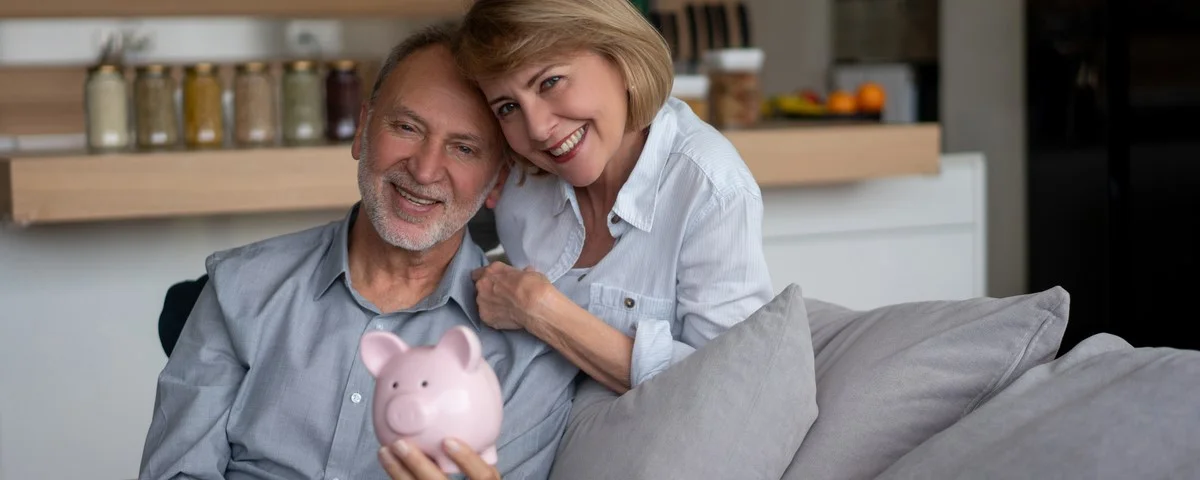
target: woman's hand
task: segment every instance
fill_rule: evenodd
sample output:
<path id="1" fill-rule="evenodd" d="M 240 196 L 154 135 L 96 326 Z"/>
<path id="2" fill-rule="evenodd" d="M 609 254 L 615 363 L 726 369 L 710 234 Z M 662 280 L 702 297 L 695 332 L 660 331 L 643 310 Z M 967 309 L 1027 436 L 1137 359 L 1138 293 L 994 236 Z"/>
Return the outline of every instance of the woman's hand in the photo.
<path id="1" fill-rule="evenodd" d="M 530 329 L 530 323 L 536 320 L 538 309 L 554 288 L 545 276 L 530 267 L 520 270 L 501 262 L 494 262 L 484 267 L 474 270 L 471 274 L 477 289 L 477 307 L 482 321 L 495 329 Z"/>
<path id="2" fill-rule="evenodd" d="M 433 460 L 418 449 L 401 440 L 379 450 L 379 460 L 385 471 L 393 480 L 443 480 L 448 478 Z M 463 443 L 448 438 L 443 445 L 444 452 L 458 465 L 460 471 L 470 480 L 499 480 L 501 476 L 494 466 L 488 464 L 475 452 L 469 448 L 462 448 Z"/>

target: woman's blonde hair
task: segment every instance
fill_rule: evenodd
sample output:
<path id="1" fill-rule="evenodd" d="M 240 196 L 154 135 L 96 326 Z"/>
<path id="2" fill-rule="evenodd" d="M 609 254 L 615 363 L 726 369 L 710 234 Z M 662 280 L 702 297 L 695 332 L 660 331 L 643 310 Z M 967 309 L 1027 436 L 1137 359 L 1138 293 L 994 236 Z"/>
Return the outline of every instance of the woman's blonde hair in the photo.
<path id="1" fill-rule="evenodd" d="M 664 39 L 628 0 L 477 0 L 463 19 L 454 50 L 459 65 L 468 77 L 477 81 L 513 72 L 532 63 L 586 49 L 602 54 L 615 63 L 621 72 L 629 90 L 627 128 L 638 131 L 650 125 L 670 94 L 673 84 L 673 67 L 670 52 Z"/>

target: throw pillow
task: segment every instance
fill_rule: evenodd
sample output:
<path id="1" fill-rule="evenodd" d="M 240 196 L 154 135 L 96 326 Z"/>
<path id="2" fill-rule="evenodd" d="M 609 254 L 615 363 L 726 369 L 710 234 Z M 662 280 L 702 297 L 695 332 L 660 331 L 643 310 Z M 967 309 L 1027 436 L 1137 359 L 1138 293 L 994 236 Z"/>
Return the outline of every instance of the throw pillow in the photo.
<path id="1" fill-rule="evenodd" d="M 559 448 L 551 478 L 576 480 L 610 478 L 627 480 L 650 479 L 735 478 L 779 479 L 817 415 L 810 330 L 800 288 L 792 284 L 757 312 L 678 363 L 620 397 L 593 381 L 585 382 L 577 394 L 569 426 Z"/>
<path id="2" fill-rule="evenodd" d="M 979 298 L 957 301 L 932 301 L 897 304 L 866 311 L 856 311 L 807 298 L 813 335 L 819 415 L 786 472 L 783 480 L 857 479 L 874 477 L 908 452 L 958 420 L 1031 367 L 1055 358 L 1067 323 L 1070 296 L 1058 287 L 1040 293 L 1004 298 Z"/>
<path id="3" fill-rule="evenodd" d="M 1016 479 L 1080 478 L 1097 479 L 1200 478 L 1200 383 L 1200 351 L 1163 348 L 1136 348 L 1110 334 L 1098 334 L 1086 339 L 1061 358 L 1035 368 L 971 414 L 906 455 L 879 477 L 883 479 L 955 479 L 959 478 Z"/>

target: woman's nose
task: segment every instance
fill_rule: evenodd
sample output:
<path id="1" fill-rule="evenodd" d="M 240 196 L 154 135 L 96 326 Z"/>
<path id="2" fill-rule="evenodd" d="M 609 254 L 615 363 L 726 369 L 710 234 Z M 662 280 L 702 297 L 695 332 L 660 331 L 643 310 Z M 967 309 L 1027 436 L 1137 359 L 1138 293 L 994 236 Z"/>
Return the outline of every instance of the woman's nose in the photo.
<path id="1" fill-rule="evenodd" d="M 554 117 L 549 110 L 539 102 L 530 102 L 531 104 L 527 106 L 522 106 L 527 130 L 533 143 L 540 148 L 550 147 L 549 142 L 556 140 L 551 138 L 556 123 Z"/>

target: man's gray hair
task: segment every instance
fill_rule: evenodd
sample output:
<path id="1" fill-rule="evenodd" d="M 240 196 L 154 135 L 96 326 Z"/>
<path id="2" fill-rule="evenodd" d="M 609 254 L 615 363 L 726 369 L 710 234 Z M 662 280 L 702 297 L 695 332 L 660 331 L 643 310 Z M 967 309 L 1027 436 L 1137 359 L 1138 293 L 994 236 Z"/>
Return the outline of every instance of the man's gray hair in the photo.
<path id="1" fill-rule="evenodd" d="M 379 91 L 386 79 L 399 63 L 414 53 L 424 48 L 436 45 L 443 45 L 450 48 L 460 24 L 456 21 L 447 21 L 425 27 L 416 33 L 408 37 L 399 44 L 393 47 L 378 73 L 374 82 L 368 102 L 368 109 L 373 109 L 375 101 L 378 97 Z"/>

